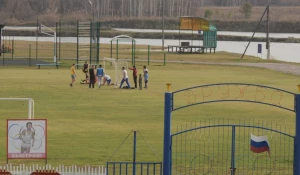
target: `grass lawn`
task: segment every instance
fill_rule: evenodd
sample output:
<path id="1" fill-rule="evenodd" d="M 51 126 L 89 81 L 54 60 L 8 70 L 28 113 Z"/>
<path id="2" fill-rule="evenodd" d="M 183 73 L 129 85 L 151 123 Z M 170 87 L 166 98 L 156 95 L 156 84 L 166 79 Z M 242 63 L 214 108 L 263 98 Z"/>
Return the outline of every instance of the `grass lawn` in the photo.
<path id="1" fill-rule="evenodd" d="M 87 85 L 82 85 L 78 82 L 85 77 L 81 70 L 77 70 L 77 80 L 73 88 L 69 87 L 70 79 L 70 64 L 75 60 L 61 60 L 63 66 L 58 69 L 52 68 L 21 67 L 6 66 L 0 68 L 0 97 L 26 97 L 33 98 L 35 102 L 35 119 L 48 119 L 48 163 L 54 165 L 62 164 L 67 165 L 105 165 L 106 161 L 132 161 L 133 130 L 137 130 L 137 161 L 162 161 L 163 149 L 164 94 L 166 90 L 166 83 L 172 83 L 171 91 L 177 90 L 197 85 L 214 83 L 235 82 L 259 84 L 279 88 L 296 93 L 299 82 L 299 77 L 265 69 L 230 66 L 199 65 L 187 64 L 173 64 L 169 63 L 165 66 L 160 63 L 151 63 L 149 67 L 149 90 L 132 90 L 116 89 L 111 86 L 105 86 L 100 89 L 89 89 Z M 295 114 L 281 109 L 263 105 L 247 103 L 232 102 L 230 103 L 214 103 L 194 106 L 176 111 L 172 114 L 172 132 L 193 126 L 202 121 L 202 124 L 215 123 L 225 120 L 231 123 L 242 123 L 249 120 L 261 124 L 265 122 L 272 125 L 277 129 L 294 135 L 295 125 Z M 27 102 L 19 102 L 0 101 L 0 114 L 1 118 L 0 127 L 0 137 L 3 141 L 0 147 L 0 164 L 6 164 L 6 119 L 27 118 Z M 236 58 L 237 54 L 221 53 L 209 55 L 199 55 L 200 59 L 191 54 L 184 57 L 189 60 L 239 62 Z M 244 133 L 238 142 L 243 148 L 247 148 L 249 133 Z M 279 105 L 286 106 L 293 106 L 293 98 L 282 98 Z M 43 163 L 43 161 L 25 160 L 9 160 L 13 163 Z M 186 104 L 186 93 L 178 98 L 178 104 Z M 244 62 L 260 62 L 260 59 L 247 57 Z M 174 54 L 169 60 L 182 60 L 183 56 Z M 138 73 L 142 73 L 142 67 L 145 63 L 137 62 Z M 226 86 L 219 89 L 222 97 L 227 92 Z M 113 68 L 107 67 L 106 72 L 113 77 Z M 132 72 L 128 71 L 131 86 L 133 85 Z M 285 156 L 288 147 L 278 155 Z M 232 96 L 236 93 L 240 93 L 240 89 L 234 89 Z M 283 142 L 272 140 L 274 146 Z M 218 150 L 221 146 L 215 143 L 213 147 Z M 267 94 L 265 100 L 270 100 L 271 96 Z M 207 149 L 211 146 L 205 141 Z M 227 138 L 224 132 L 221 138 Z M 279 164 L 286 166 L 283 162 Z M 199 94 L 201 91 L 194 91 Z"/>
<path id="2" fill-rule="evenodd" d="M 163 129 L 163 114 L 164 94 L 167 82 L 172 83 L 171 89 L 172 91 L 196 85 L 225 82 L 238 82 L 262 84 L 296 92 L 296 84 L 298 84 L 298 77 L 277 72 L 262 69 L 238 67 L 177 64 L 169 64 L 165 66 L 149 66 L 150 81 L 148 90 L 124 90 L 106 86 L 99 89 L 90 89 L 85 85 L 79 84 L 79 79 L 85 77 L 78 69 L 75 87 L 69 87 L 70 78 L 69 73 L 69 68 L 54 69 L 50 68 L 44 68 L 39 70 L 35 68 L 20 68 L 4 67 L 0 69 L 1 97 L 29 97 L 35 99 L 35 118 L 48 119 L 48 162 L 52 164 L 89 164 L 96 165 L 105 163 L 132 130 L 138 130 L 143 136 L 147 143 L 138 135 L 137 160 L 148 160 L 158 161 L 148 146 L 148 143 L 162 161 Z M 174 130 L 179 126 L 186 123 L 210 119 L 228 119 L 236 121 L 250 118 L 274 122 L 285 126 L 294 130 L 294 114 L 272 107 L 262 105 L 246 103 L 232 103 L 228 106 L 222 103 L 195 106 L 174 112 L 172 125 Z M 27 118 L 27 102 L 14 102 L 0 101 L 1 106 L 0 113 L 2 117 L 1 128 L 1 138 L 5 141 L 5 132 L 6 118 Z M 132 160 L 132 135 L 120 148 L 111 160 Z M 0 144 L 1 164 L 5 163 L 5 144 Z M 291 105 L 294 101 L 283 101 Z M 140 72 L 143 65 L 137 65 Z M 112 70 L 107 70 L 108 74 L 112 74 Z"/>

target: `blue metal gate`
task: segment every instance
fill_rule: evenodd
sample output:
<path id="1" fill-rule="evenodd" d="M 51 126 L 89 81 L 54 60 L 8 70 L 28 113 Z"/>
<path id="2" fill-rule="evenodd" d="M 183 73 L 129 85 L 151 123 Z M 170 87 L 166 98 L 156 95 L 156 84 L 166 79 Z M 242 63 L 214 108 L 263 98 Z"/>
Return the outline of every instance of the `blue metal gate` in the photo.
<path id="1" fill-rule="evenodd" d="M 233 175 L 238 174 L 292 174 L 296 175 L 300 174 L 300 95 L 287 91 L 276 88 L 254 84 L 236 83 L 223 83 L 219 84 L 211 84 L 192 87 L 173 92 L 169 92 L 165 93 L 164 142 L 163 175 L 180 174 L 229 174 Z M 296 113 L 296 122 L 295 133 L 291 134 L 281 128 L 263 125 L 263 126 L 241 122 L 243 124 L 231 124 L 228 122 L 215 122 L 214 124 L 208 123 L 192 127 L 185 127 L 181 126 L 176 133 L 172 134 L 171 129 L 171 115 L 174 111 L 191 106 L 215 102 L 246 102 L 262 104 L 272 106 Z M 270 140 L 271 149 L 270 153 L 258 154 L 250 152 L 250 137 L 251 133 L 258 136 L 267 135 Z M 293 103 L 284 103 L 288 101 Z"/>
<path id="2" fill-rule="evenodd" d="M 185 130 L 172 134 L 172 165 L 171 169 L 173 175 L 192 174 L 246 174 L 292 174 L 293 170 L 294 136 L 276 130 L 281 126 L 277 125 L 275 129 L 255 125 L 237 124 L 226 124 L 222 121 L 214 122 L 223 124 L 214 124 L 187 129 L 184 127 Z M 257 154 L 250 151 L 250 134 L 267 136 L 270 147 L 270 153 L 266 152 Z"/>

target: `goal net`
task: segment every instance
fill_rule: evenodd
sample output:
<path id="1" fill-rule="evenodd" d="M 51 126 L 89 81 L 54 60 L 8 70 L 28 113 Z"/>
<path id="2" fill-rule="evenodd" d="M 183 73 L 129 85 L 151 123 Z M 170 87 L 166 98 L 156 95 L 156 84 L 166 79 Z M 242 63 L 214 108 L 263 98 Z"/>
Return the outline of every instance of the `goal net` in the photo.
<path id="1" fill-rule="evenodd" d="M 114 71 L 114 75 L 111 75 L 115 78 L 111 81 L 114 82 L 115 86 L 118 87 L 120 86 L 121 81 L 123 77 L 122 67 L 125 67 L 126 70 L 128 70 L 128 63 L 125 61 L 121 61 L 114 58 L 104 58 L 103 61 L 103 67 L 106 73 L 107 68 L 112 67 L 113 71 Z"/>

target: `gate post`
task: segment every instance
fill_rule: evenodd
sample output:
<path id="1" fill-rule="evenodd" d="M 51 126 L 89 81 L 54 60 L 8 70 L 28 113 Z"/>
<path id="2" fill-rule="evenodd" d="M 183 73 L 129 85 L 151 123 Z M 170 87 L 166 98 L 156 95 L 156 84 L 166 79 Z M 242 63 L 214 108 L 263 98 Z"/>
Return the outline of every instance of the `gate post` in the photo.
<path id="1" fill-rule="evenodd" d="M 300 174 L 300 94 L 296 94 L 295 97 L 295 107 L 296 119 L 295 124 L 296 122 L 296 126 L 295 131 L 296 129 L 294 144 L 294 175 L 296 175 Z"/>
<path id="2" fill-rule="evenodd" d="M 172 97 L 172 93 L 168 92 L 166 92 L 165 94 L 165 98 L 164 117 L 164 141 L 163 160 L 163 175 L 171 175 L 171 135 L 171 121 Z"/>

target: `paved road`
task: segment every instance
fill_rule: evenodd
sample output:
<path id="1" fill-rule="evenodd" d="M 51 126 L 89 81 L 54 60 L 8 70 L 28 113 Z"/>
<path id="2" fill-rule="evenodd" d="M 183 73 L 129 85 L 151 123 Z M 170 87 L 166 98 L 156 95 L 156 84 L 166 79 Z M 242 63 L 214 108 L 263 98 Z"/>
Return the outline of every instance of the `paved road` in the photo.
<path id="1" fill-rule="evenodd" d="M 179 63 L 192 64 L 196 64 L 215 65 L 221 65 L 238 66 L 255 67 L 268 69 L 277 71 L 289 74 L 296 75 L 300 75 L 300 66 L 284 63 L 224 63 L 210 62 L 192 61 L 176 61 L 168 60 L 167 63 Z M 164 61 L 158 60 L 151 60 L 151 62 L 162 62 Z M 147 62 L 147 60 L 139 60 L 137 61 Z M 128 59 L 127 59 L 126 61 L 132 61 Z"/>

